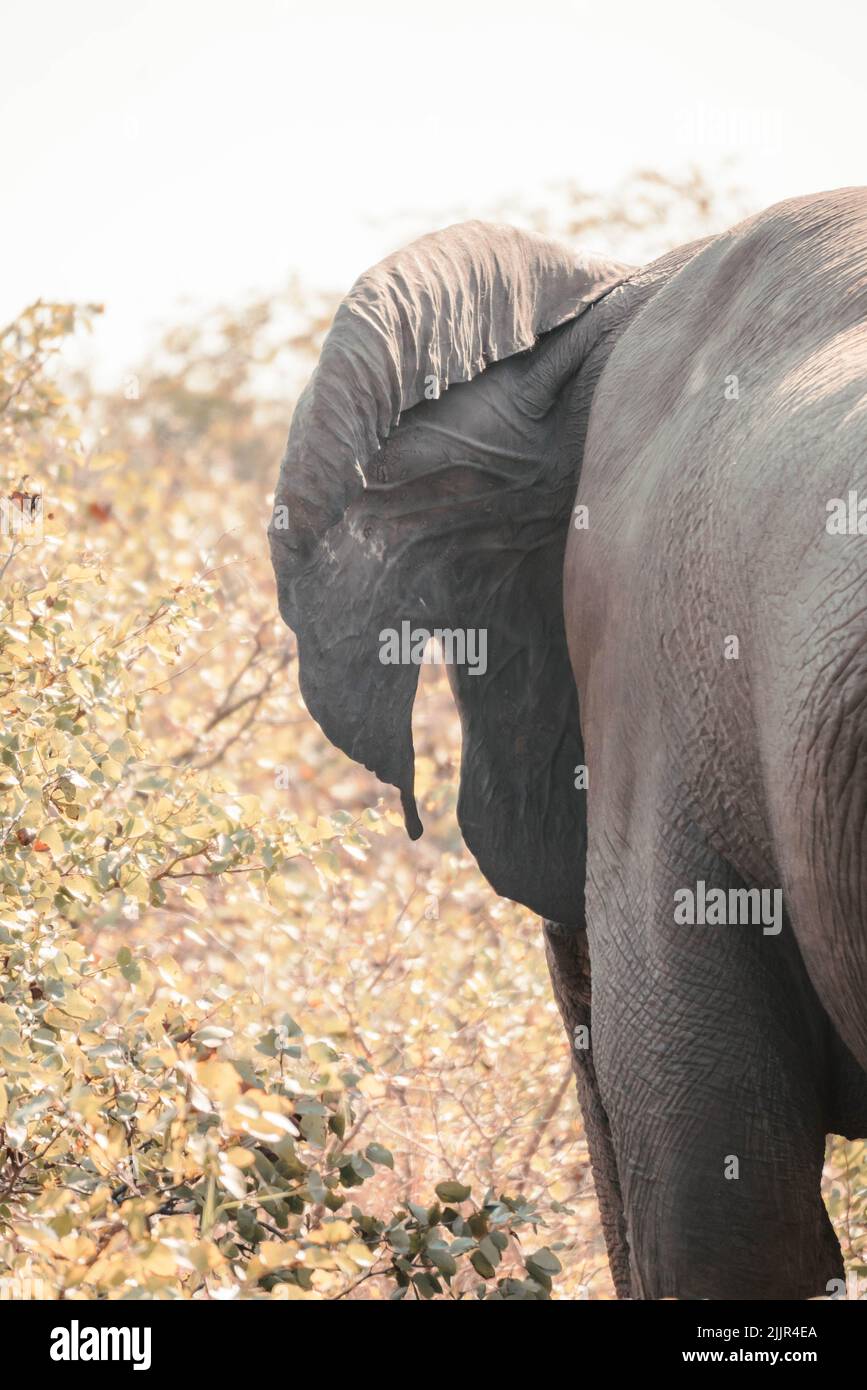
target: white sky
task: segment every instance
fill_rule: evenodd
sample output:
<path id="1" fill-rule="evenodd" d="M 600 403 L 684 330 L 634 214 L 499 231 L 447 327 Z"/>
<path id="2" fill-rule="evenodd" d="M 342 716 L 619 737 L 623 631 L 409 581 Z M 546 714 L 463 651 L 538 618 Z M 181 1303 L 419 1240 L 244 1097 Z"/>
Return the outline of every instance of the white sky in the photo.
<path id="1" fill-rule="evenodd" d="M 5 7 L 0 56 L 0 127 L 4 131 L 1 314 L 4 323 L 35 296 L 102 300 L 108 310 L 94 343 L 101 374 L 121 374 L 184 295 L 209 304 L 280 286 L 294 268 L 314 284 L 343 290 L 361 269 L 393 247 L 395 219 L 410 210 L 435 227 L 459 205 L 471 212 L 505 195 L 541 201 L 550 181 L 572 177 L 588 188 L 607 188 L 636 165 L 676 172 L 693 160 L 712 171 L 728 153 L 739 156 L 741 178 L 761 206 L 788 195 L 867 181 L 864 73 L 867 44 L 867 7 L 859 0 L 601 0 L 431 0 L 326 0 L 315 5 L 272 0 L 34 0 Z"/>

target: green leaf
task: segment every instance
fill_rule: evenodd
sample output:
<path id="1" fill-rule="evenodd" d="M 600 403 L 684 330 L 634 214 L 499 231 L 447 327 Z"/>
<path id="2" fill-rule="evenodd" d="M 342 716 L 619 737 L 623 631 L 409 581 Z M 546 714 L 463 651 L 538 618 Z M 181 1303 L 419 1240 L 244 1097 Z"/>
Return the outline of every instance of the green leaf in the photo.
<path id="1" fill-rule="evenodd" d="M 471 1187 L 463 1184 L 458 1181 L 445 1181 L 436 1185 L 435 1191 L 440 1200 L 446 1202 L 455 1202 L 460 1203 L 467 1200 L 471 1194 Z"/>
<path id="2" fill-rule="evenodd" d="M 435 1242 L 428 1246 L 425 1253 L 441 1273 L 449 1278 L 457 1274 L 457 1265 L 453 1256 L 443 1243 Z"/>
<path id="3" fill-rule="evenodd" d="M 479 1251 L 486 1261 L 495 1269 L 499 1265 L 501 1257 L 501 1252 L 494 1240 L 492 1236 L 487 1236 L 480 1242 Z"/>
<path id="4" fill-rule="evenodd" d="M 386 1232 L 386 1237 L 392 1249 L 399 1253 L 407 1253 L 410 1249 L 410 1235 L 403 1226 L 392 1226 Z"/>
<path id="5" fill-rule="evenodd" d="M 470 1256 L 470 1262 L 475 1270 L 482 1278 L 487 1279 L 493 1278 L 495 1274 L 495 1269 L 488 1259 L 487 1260 L 480 1250 L 475 1250 Z"/>
<path id="6" fill-rule="evenodd" d="M 549 1248 L 544 1247 L 525 1259 L 525 1265 L 529 1273 L 534 1276 L 542 1275 L 548 1278 L 560 1272 L 562 1267 L 558 1258 Z"/>
<path id="7" fill-rule="evenodd" d="M 465 1253 L 469 1250 L 475 1248 L 475 1243 L 472 1239 L 465 1237 L 459 1237 L 452 1242 L 450 1249 L 453 1256 L 457 1257 Z"/>
<path id="8" fill-rule="evenodd" d="M 394 1170 L 394 1159 L 392 1153 L 385 1146 L 375 1142 L 368 1145 L 365 1150 L 365 1156 L 372 1163 Z"/>

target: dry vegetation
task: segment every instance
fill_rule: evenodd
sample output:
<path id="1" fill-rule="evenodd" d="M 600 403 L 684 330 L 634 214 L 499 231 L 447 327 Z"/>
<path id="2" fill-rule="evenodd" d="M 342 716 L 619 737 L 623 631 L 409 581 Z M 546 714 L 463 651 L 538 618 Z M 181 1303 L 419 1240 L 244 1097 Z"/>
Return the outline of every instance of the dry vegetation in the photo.
<path id="1" fill-rule="evenodd" d="M 294 284 L 287 294 L 171 331 L 148 363 L 113 396 L 57 371 L 66 337 L 89 313 L 45 304 L 29 311 L 0 338 L 0 431 L 6 498 L 27 523 L 21 535 L 4 537 L 0 665 L 0 1279 L 38 1280 L 47 1297 L 611 1297 L 611 1287 L 562 1029 L 550 993 L 536 919 L 492 894 L 463 848 L 453 817 L 459 733 L 444 682 L 427 671 L 416 713 L 419 795 L 426 836 L 412 847 L 383 788 L 329 746 L 300 703 L 292 642 L 278 621 L 263 531 L 295 389 L 313 361 L 331 306 Z M 645 174 L 606 204 L 566 188 L 534 222 L 619 254 L 651 254 L 727 220 L 698 178 L 678 188 Z M 863 1145 L 837 1146 L 827 1188 L 851 1265 L 862 1269 L 867 1169 Z M 41 492 L 44 536 L 32 511 Z"/>

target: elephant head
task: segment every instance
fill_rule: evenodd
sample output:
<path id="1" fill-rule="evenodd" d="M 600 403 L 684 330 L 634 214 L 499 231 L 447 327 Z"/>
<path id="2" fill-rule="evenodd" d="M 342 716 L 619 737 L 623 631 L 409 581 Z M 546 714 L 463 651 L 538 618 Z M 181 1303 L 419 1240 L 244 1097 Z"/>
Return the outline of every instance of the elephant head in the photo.
<path id="1" fill-rule="evenodd" d="M 582 760 L 577 701 L 564 633 L 561 572 L 580 459 L 571 389 L 581 357 L 565 340 L 575 322 L 627 275 L 627 268 L 512 228 L 471 222 L 424 237 L 361 276 L 338 308 L 315 371 L 296 406 L 279 480 L 269 534 L 282 617 L 297 634 L 301 689 L 309 710 L 331 741 L 399 790 L 409 835 L 422 834 L 415 798 L 411 717 L 425 632 L 468 635 L 476 662 L 448 666 L 461 721 L 462 753 L 458 818 L 466 842 L 495 890 L 558 922 L 577 923 L 582 917 L 584 825 L 582 794 L 575 790 L 575 768 Z M 409 634 L 413 661 L 387 662 L 389 634 Z"/>

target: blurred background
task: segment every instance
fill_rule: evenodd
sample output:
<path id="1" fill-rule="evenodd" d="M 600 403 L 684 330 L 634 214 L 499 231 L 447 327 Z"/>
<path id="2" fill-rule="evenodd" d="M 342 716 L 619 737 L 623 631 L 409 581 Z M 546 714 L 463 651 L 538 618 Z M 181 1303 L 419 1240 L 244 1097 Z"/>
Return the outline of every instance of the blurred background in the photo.
<path id="1" fill-rule="evenodd" d="M 681 176 L 693 165 L 713 173 L 732 163 L 752 205 L 863 180 L 863 61 L 867 14 L 847 0 L 690 3 L 686 0 L 598 5 L 578 0 L 478 0 L 424 6 L 381 0 L 364 7 L 342 0 L 323 6 L 280 0 L 126 0 L 83 0 L 74 7 L 39 0 L 9 10 L 0 60 L 0 113 L 9 137 L 4 161 L 6 275 L 0 293 L 3 318 L 38 295 L 105 302 L 95 355 L 109 380 L 150 341 L 148 335 L 186 296 L 204 303 L 275 290 L 294 272 L 308 284 L 342 290 L 365 267 L 412 234 L 501 203 L 549 213 L 552 185 L 575 180 L 585 192 L 608 194 L 635 168 Z"/>
<path id="2" fill-rule="evenodd" d="M 0 952 L 0 1279 L 67 1297 L 370 1298 L 612 1296 L 568 1055 L 533 916 L 493 896 L 462 846 L 454 815 L 460 734 L 444 680 L 428 667 L 414 715 L 424 839 L 409 845 L 392 795 L 328 745 L 299 700 L 292 640 L 278 621 L 264 532 L 291 410 L 342 293 L 361 270 L 413 236 L 471 215 L 507 220 L 638 263 L 786 196 L 863 180 L 863 14 L 847 4 L 612 4 L 332 5 L 81 2 L 21 5 L 5 19 L 0 99 L 7 139 L 0 351 L 0 443 L 6 499 L 21 518 L 0 537 L 3 601 L 0 623 Z M 866 1146 L 830 1143 L 824 1191 L 852 1273 L 865 1275 Z"/>

